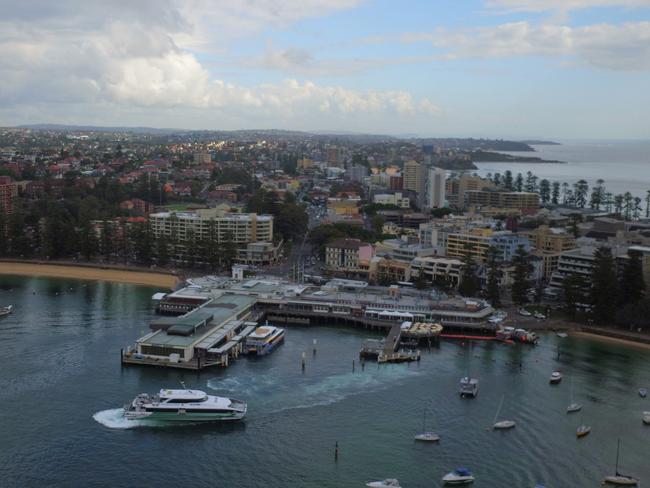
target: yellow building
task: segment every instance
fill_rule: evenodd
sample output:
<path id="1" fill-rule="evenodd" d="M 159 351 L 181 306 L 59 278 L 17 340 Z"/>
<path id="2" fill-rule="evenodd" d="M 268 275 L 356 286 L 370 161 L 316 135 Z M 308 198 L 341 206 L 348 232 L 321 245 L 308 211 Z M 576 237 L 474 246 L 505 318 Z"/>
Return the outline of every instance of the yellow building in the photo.
<path id="1" fill-rule="evenodd" d="M 403 189 L 415 192 L 419 194 L 423 192 L 425 187 L 425 169 L 421 164 L 414 160 L 411 160 L 404 163 L 404 166 L 402 174 L 403 178 Z"/>
<path id="2" fill-rule="evenodd" d="M 476 228 L 462 233 L 452 233 L 447 235 L 446 255 L 449 257 L 462 258 L 468 251 L 468 246 L 471 255 L 474 261 L 485 261 L 487 256 L 487 252 L 491 244 L 491 238 L 493 234 L 493 229 Z"/>
<path id="3" fill-rule="evenodd" d="M 543 275 L 545 279 L 550 279 L 553 272 L 557 269 L 560 256 L 562 252 L 576 248 L 576 244 L 574 236 L 563 229 L 550 228 L 549 226 L 543 225 L 534 230 L 519 233 L 528 238 L 534 248 L 533 254 L 540 257 L 543 262 Z"/>
<path id="4" fill-rule="evenodd" d="M 300 170 L 306 170 L 311 168 L 314 166 L 314 162 L 312 159 L 306 158 L 302 158 L 297 161 L 297 168 Z"/>
<path id="5" fill-rule="evenodd" d="M 505 192 L 478 190 L 465 191 L 465 203 L 467 207 L 475 207 L 482 206 L 504 208 L 514 208 L 519 209 L 524 213 L 531 213 L 537 211 L 540 206 L 540 201 L 539 194 L 531 192 Z"/>
<path id="6" fill-rule="evenodd" d="M 338 198 L 329 198 L 327 206 L 329 211 L 331 211 L 337 215 L 359 215 L 359 200 L 354 200 Z"/>

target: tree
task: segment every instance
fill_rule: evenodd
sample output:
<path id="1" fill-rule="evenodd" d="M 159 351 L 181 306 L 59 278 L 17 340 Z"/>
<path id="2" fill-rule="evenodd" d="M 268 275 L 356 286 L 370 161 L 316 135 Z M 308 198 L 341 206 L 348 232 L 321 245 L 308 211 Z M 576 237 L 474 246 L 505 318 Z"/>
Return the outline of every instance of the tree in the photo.
<path id="1" fill-rule="evenodd" d="M 385 217 L 381 215 L 374 215 L 371 219 L 371 225 L 373 230 L 377 235 L 381 235 L 383 231 L 383 226 L 385 222 Z"/>
<path id="2" fill-rule="evenodd" d="M 620 298 L 621 305 L 638 302 L 642 297 L 646 288 L 643 275 L 642 252 L 631 249 L 628 252 L 628 257 L 619 280 Z"/>
<path id="3" fill-rule="evenodd" d="M 572 273 L 564 278 L 562 285 L 563 289 L 564 303 L 565 312 L 572 318 L 575 318 L 579 306 L 584 304 L 587 300 L 585 290 L 587 286 L 587 282 L 581 274 L 577 273 Z"/>
<path id="4" fill-rule="evenodd" d="M 528 192 L 536 192 L 538 187 L 537 183 L 538 177 L 534 175 L 531 171 L 526 172 L 525 189 Z"/>
<path id="5" fill-rule="evenodd" d="M 624 198 L 622 194 L 619 194 L 614 197 L 614 209 L 617 214 L 622 215 L 623 211 L 623 208 Z"/>
<path id="6" fill-rule="evenodd" d="M 156 254 L 157 264 L 160 266 L 166 266 L 169 262 L 169 240 L 167 236 L 163 232 L 156 240 Z"/>
<path id="7" fill-rule="evenodd" d="M 603 246 L 596 249 L 594 253 L 594 266 L 592 270 L 590 298 L 594 320 L 599 323 L 606 324 L 613 322 L 617 306 L 618 293 L 617 292 L 617 278 L 615 264 L 611 249 Z"/>
<path id="8" fill-rule="evenodd" d="M 581 179 L 576 183 L 574 185 L 574 193 L 575 205 L 580 208 L 584 208 L 587 202 L 588 184 L 585 180 Z"/>
<path id="9" fill-rule="evenodd" d="M 472 255 L 472 248 L 470 244 L 466 245 L 462 261 L 463 262 L 461 280 L 458 289 L 459 293 L 464 296 L 469 297 L 475 296 L 479 289 L 479 284 L 475 264 Z"/>
<path id="10" fill-rule="evenodd" d="M 647 193 L 645 199 L 646 207 L 645 212 L 645 216 L 646 218 L 650 218 L 650 190 L 647 190 Z"/>
<path id="11" fill-rule="evenodd" d="M 523 191 L 524 184 L 524 180 L 522 174 L 518 173 L 516 177 L 514 185 L 514 189 L 519 192 Z"/>
<path id="12" fill-rule="evenodd" d="M 208 236 L 202 243 L 205 256 L 205 261 L 209 267 L 213 272 L 218 266 L 220 261 L 220 243 L 216 223 L 213 218 L 208 223 Z"/>
<path id="13" fill-rule="evenodd" d="M 539 190 L 540 196 L 542 203 L 548 203 L 551 199 L 551 188 L 549 180 L 545 179 L 540 180 Z"/>
<path id="14" fill-rule="evenodd" d="M 605 197 L 605 193 L 604 180 L 599 178 L 596 182 L 596 186 L 593 187 L 591 196 L 590 201 L 590 207 L 593 209 L 600 210 L 601 205 L 604 203 Z"/>
<path id="15" fill-rule="evenodd" d="M 115 235 L 113 226 L 111 222 L 105 220 L 102 224 L 101 241 L 101 250 L 105 260 L 110 260 L 114 251 L 114 243 Z"/>
<path id="16" fill-rule="evenodd" d="M 639 220 L 641 216 L 642 206 L 641 208 L 642 199 L 639 197 L 635 197 L 634 199 L 632 215 L 634 219 L 635 220 Z"/>
<path id="17" fill-rule="evenodd" d="M 564 205 L 568 204 L 569 198 L 569 185 L 567 182 L 563 182 L 561 186 L 562 190 L 561 189 L 562 198 L 562 202 Z"/>
<path id="18" fill-rule="evenodd" d="M 522 305 L 528 302 L 527 294 L 530 287 L 530 275 L 532 271 L 532 265 L 530 262 L 530 255 L 523 246 L 519 246 L 515 252 L 513 259 L 514 271 L 513 282 L 511 292 L 513 302 L 517 305 Z"/>
<path id="19" fill-rule="evenodd" d="M 226 269 L 230 269 L 235 260 L 237 256 L 237 248 L 236 244 L 233 239 L 233 234 L 229 231 L 224 234 L 224 239 L 222 245 L 222 261 Z"/>
<path id="20" fill-rule="evenodd" d="M 80 251 L 84 258 L 89 262 L 95 256 L 99 248 L 97 237 L 95 230 L 89 221 L 83 222 L 79 232 L 79 243 Z"/>
<path id="21" fill-rule="evenodd" d="M 551 202 L 554 204 L 558 204 L 559 203 L 560 191 L 560 183 L 556 181 L 555 180 L 552 184 Z"/>
<path id="22" fill-rule="evenodd" d="M 507 170 L 505 173 L 504 180 L 504 186 L 506 190 L 511 191 L 513 188 L 513 176 L 511 171 Z"/>
<path id="23" fill-rule="evenodd" d="M 623 196 L 623 205 L 622 209 L 625 220 L 631 220 L 633 215 L 634 209 L 634 199 L 631 193 L 628 190 Z"/>
<path id="24" fill-rule="evenodd" d="M 499 250 L 491 245 L 487 252 L 487 274 L 486 293 L 486 297 L 495 308 L 500 307 L 501 303 L 500 298 L 500 291 L 499 287 L 501 275 L 500 265 L 498 260 L 499 256 Z"/>
<path id="25" fill-rule="evenodd" d="M 5 212 L 0 212 L 0 257 L 3 257 L 7 255 L 9 250 L 8 239 L 8 220 Z"/>

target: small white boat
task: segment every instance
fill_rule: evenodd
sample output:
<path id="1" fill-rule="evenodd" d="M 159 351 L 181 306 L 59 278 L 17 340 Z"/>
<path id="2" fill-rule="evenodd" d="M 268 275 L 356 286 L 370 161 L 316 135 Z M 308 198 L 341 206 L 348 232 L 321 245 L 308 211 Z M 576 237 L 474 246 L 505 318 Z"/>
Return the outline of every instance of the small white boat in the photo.
<path id="1" fill-rule="evenodd" d="M 471 472 L 468 468 L 459 468 L 445 475 L 442 480 L 445 485 L 464 485 L 469 484 L 474 482 L 475 478 Z"/>
<path id="2" fill-rule="evenodd" d="M 516 424 L 514 420 L 505 420 L 497 421 L 504 402 L 504 397 L 503 395 L 493 422 L 493 429 L 500 430 L 504 430 L 514 428 Z"/>
<path id="3" fill-rule="evenodd" d="M 502 420 L 504 421 L 499 421 L 495 423 L 494 422 L 493 429 L 509 429 L 515 427 L 516 424 L 515 421 L 509 420 Z"/>
<path id="4" fill-rule="evenodd" d="M 639 484 L 639 480 L 631 476 L 625 475 L 618 472 L 619 459 L 620 447 L 620 439 L 618 440 L 617 449 L 616 464 L 615 475 L 604 476 L 603 483 L 606 484 L 622 486 L 636 486 Z"/>
<path id="5" fill-rule="evenodd" d="M 476 397 L 477 393 L 478 393 L 479 381 L 478 379 L 467 376 L 462 378 L 461 377 L 459 392 L 461 397 L 468 397 L 472 398 Z"/>
<path id="6" fill-rule="evenodd" d="M 414 436 L 415 441 L 426 442 L 437 442 L 440 440 L 440 436 L 437 434 L 433 432 L 423 432 L 425 433 L 418 434 Z"/>
<path id="7" fill-rule="evenodd" d="M 638 391 L 640 397 L 645 398 L 647 396 L 648 392 L 646 388 L 640 388 Z"/>
<path id="8" fill-rule="evenodd" d="M 564 338 L 568 337 L 568 334 L 564 332 L 560 332 L 556 333 L 557 336 L 561 338 Z"/>
<path id="9" fill-rule="evenodd" d="M 551 375 L 549 381 L 552 384 L 557 384 L 561 382 L 562 380 L 562 374 L 558 371 L 554 371 Z"/>
<path id="10" fill-rule="evenodd" d="M 397 479 L 386 479 L 381 481 L 376 481 L 366 482 L 366 486 L 370 488 L 402 488 Z"/>
<path id="11" fill-rule="evenodd" d="M 576 437 L 581 438 L 587 436 L 591 431 L 591 427 L 583 424 L 577 428 L 576 433 Z"/>
<path id="12" fill-rule="evenodd" d="M 11 305 L 7 305 L 9 306 L 1 307 L 0 308 L 0 317 L 3 317 L 8 315 L 12 313 L 13 306 Z"/>
<path id="13" fill-rule="evenodd" d="M 650 411 L 644 411 L 643 414 L 642 419 L 644 424 L 649 425 L 650 425 Z"/>
<path id="14" fill-rule="evenodd" d="M 415 435 L 414 438 L 416 441 L 425 442 L 437 442 L 440 440 L 440 436 L 433 432 L 426 430 L 426 408 L 423 413 L 423 424 L 422 433 Z"/>
<path id="15" fill-rule="evenodd" d="M 582 409 L 582 405 L 578 403 L 571 403 L 567 408 L 567 413 L 572 413 L 580 411 Z"/>

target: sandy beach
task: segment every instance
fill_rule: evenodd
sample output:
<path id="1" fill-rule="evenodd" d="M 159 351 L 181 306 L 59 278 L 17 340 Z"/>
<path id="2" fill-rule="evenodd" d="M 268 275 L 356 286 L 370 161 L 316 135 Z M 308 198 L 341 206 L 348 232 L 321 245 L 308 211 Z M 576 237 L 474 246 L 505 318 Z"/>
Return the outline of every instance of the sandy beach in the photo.
<path id="1" fill-rule="evenodd" d="M 639 342 L 629 339 L 622 339 L 588 332 L 576 331 L 572 330 L 568 332 L 570 336 L 586 338 L 597 341 L 626 346 L 643 349 L 650 350 L 650 344 Z"/>
<path id="2" fill-rule="evenodd" d="M 172 289 L 179 281 L 178 277 L 171 274 L 141 271 L 133 271 L 117 269 L 67 265 L 14 262 L 0 262 L 0 275 L 12 275 L 35 276 L 78 279 L 84 280 L 107 281 Z"/>

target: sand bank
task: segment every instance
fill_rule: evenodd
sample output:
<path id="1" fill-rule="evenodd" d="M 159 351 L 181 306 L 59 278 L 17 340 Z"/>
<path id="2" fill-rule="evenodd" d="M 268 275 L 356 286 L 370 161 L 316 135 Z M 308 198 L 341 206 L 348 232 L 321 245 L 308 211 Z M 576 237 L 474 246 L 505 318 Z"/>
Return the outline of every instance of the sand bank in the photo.
<path id="1" fill-rule="evenodd" d="M 48 264 L 17 262 L 0 262 L 0 275 L 12 275 L 35 276 L 59 278 L 68 278 L 84 280 L 107 281 L 172 289 L 179 281 L 178 277 L 169 273 L 94 267 L 81 265 L 77 266 L 68 264 Z"/>
<path id="2" fill-rule="evenodd" d="M 636 341 L 632 339 L 623 339 L 615 337 L 587 332 L 579 331 L 568 331 L 570 336 L 587 338 L 602 342 L 638 348 L 643 349 L 650 350 L 650 344 Z"/>

